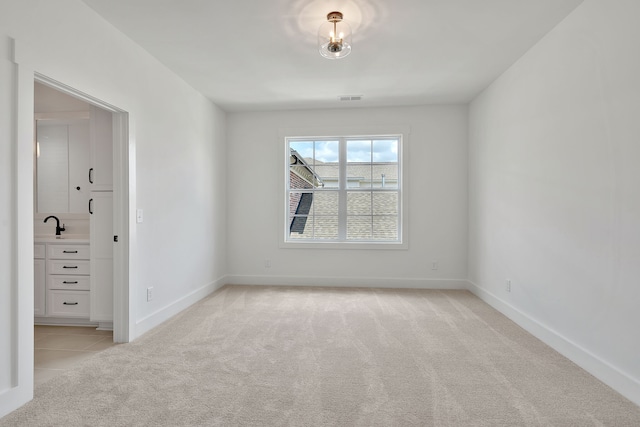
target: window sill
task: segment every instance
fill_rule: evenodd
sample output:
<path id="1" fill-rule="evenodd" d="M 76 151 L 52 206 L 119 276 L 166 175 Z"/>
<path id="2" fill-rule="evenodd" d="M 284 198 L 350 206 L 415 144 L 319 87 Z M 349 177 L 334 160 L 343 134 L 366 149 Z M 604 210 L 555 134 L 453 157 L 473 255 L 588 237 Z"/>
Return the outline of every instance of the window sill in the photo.
<path id="1" fill-rule="evenodd" d="M 279 245 L 281 249 L 319 249 L 342 250 L 408 250 L 408 243 L 404 242 L 315 242 L 291 242 L 281 241 Z"/>

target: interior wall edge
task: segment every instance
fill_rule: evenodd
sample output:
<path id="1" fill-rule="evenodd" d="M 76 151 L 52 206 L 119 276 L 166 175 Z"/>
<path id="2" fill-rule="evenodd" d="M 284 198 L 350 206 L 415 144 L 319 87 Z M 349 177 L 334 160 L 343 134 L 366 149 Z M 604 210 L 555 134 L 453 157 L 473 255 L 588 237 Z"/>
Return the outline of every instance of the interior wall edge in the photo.
<path id="1" fill-rule="evenodd" d="M 131 339 L 131 342 L 162 323 L 168 320 L 219 289 L 225 285 L 227 278 L 223 276 L 214 281 L 203 286 L 185 295 L 181 298 L 141 319 L 136 322 L 134 335 Z"/>
<path id="2" fill-rule="evenodd" d="M 485 302 L 544 343 L 634 403 L 640 407 L 640 381 L 623 372 L 608 362 L 575 343 L 569 338 L 562 335 L 545 325 L 539 320 L 525 313 L 472 281 L 468 281 L 469 285 L 468 290 Z"/>
<path id="3" fill-rule="evenodd" d="M 10 307 L 6 312 L 9 317 L 2 317 L 5 322 L 0 328 L 0 335 L 3 335 L 3 343 L 9 347 L 0 354 L 0 365 L 4 370 L 7 366 L 11 371 L 9 382 L 0 381 L 0 418 L 21 406 L 33 398 L 33 303 L 34 299 L 33 286 L 22 286 L 34 282 L 33 261 L 33 200 L 31 195 L 33 186 L 33 66 L 26 61 L 21 60 L 19 38 L 6 37 L 7 43 L 0 48 L 1 63 L 0 76 L 7 77 L 2 86 L 7 89 L 8 95 L 2 107 L 9 106 L 9 114 L 2 111 L 1 125 L 6 125 L 5 135 L 10 139 L 5 152 L 10 160 L 11 166 L 3 171 L 2 179 L 6 180 L 10 189 L 6 192 L 0 190 L 2 201 L 8 201 L 9 215 L 3 217 L 4 226 L 11 229 L 3 235 L 11 251 L 7 262 L 0 267 L 5 269 L 9 281 L 6 291 L 3 295 Z M 0 309 L 5 311 L 6 305 Z M 10 340 L 4 340 L 5 335 Z"/>

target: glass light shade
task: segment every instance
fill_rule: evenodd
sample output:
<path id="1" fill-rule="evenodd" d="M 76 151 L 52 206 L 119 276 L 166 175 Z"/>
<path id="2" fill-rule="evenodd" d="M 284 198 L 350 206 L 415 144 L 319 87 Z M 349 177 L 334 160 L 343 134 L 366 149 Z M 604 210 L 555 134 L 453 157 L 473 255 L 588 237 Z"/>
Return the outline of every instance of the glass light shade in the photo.
<path id="1" fill-rule="evenodd" d="M 342 20 L 340 12 L 333 12 L 328 15 L 328 21 L 322 24 L 318 31 L 318 45 L 320 54 L 324 57 L 330 59 L 340 59 L 345 57 L 351 53 L 351 39 L 352 35 L 350 26 Z M 340 16 L 340 20 L 334 19 L 336 16 Z"/>

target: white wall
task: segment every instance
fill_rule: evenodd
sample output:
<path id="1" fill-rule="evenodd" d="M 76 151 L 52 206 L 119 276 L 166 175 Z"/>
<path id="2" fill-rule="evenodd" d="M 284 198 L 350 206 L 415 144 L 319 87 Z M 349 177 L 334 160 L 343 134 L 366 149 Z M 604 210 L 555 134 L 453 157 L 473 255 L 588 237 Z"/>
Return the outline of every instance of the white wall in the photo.
<path id="1" fill-rule="evenodd" d="M 17 331 L 18 319 L 28 319 L 33 302 L 26 299 L 33 279 L 32 257 L 32 135 L 28 130 L 33 110 L 33 70 L 128 112 L 130 121 L 131 189 L 131 309 L 134 338 L 221 284 L 226 271 L 225 199 L 226 183 L 225 114 L 78 0 L 41 1 L 31 0 L 3 0 L 0 15 L 0 130 L 0 233 L 0 295 L 9 297 L 0 299 L 0 415 L 20 399 L 9 402 L 12 390 L 29 379 L 10 377 L 16 366 L 15 356 L 32 337 L 11 339 L 13 331 Z M 135 225 L 135 207 L 144 208 L 145 222 Z M 154 301 L 146 303 L 146 286 L 154 286 Z M 9 38 L 15 39 L 17 66 L 11 62 L 13 54 Z M 27 94 L 16 100 L 11 97 L 13 93 Z"/>
<path id="2" fill-rule="evenodd" d="M 636 19 L 640 14 L 640 3 L 636 0 L 587 0 L 470 104 L 470 139 L 469 274 L 477 293 L 575 361 L 640 405 L 640 287 L 638 283 L 640 275 L 640 166 L 640 119 L 640 28 Z M 512 279 L 512 292 L 506 292 L 505 279 Z"/>
<path id="3" fill-rule="evenodd" d="M 467 154 L 467 110 L 465 106 L 427 106 L 419 107 L 268 112 L 260 113 L 233 113 L 228 115 L 228 265 L 230 282 L 247 284 L 350 285 L 413 287 L 462 287 L 467 276 L 466 266 Z M 375 129 L 404 125 L 412 131 L 404 145 L 408 151 L 409 180 L 406 194 L 409 205 L 409 250 L 363 250 L 281 249 L 278 242 L 284 225 L 280 216 L 284 181 L 283 166 L 284 142 L 278 133 L 287 128 L 318 128 L 320 125 L 329 128 L 355 127 Z M 439 262 L 439 271 L 431 270 L 431 261 Z M 271 260 L 271 268 L 265 268 L 264 259 Z"/>

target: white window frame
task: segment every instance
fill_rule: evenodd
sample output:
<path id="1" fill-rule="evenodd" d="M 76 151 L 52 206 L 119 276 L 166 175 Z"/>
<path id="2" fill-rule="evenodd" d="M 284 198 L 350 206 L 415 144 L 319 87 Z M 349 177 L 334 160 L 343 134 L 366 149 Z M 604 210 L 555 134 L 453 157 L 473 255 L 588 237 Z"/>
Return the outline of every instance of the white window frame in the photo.
<path id="1" fill-rule="evenodd" d="M 282 146 L 282 161 L 283 180 L 281 186 L 282 201 L 278 227 L 280 231 L 279 247 L 300 249 L 304 248 L 327 249 L 408 249 L 408 231 L 407 205 L 408 184 L 407 143 L 409 133 L 405 127 L 398 131 L 392 132 L 360 132 L 356 133 L 345 131 L 328 134 L 307 130 L 303 132 L 299 130 L 280 130 L 280 139 Z M 289 224 L 289 142 L 299 140 L 312 141 L 333 140 L 380 139 L 383 138 L 397 138 L 399 142 L 398 153 L 398 189 L 393 191 L 398 193 L 399 200 L 398 209 L 398 241 L 388 241 L 356 240 L 337 240 L 313 239 L 305 240 L 289 238 L 290 231 Z M 341 144 L 340 165 L 340 188 L 336 191 L 348 191 L 346 184 L 346 153 L 346 144 Z M 338 214 L 342 217 L 346 217 L 346 203 L 341 203 Z M 339 200 L 346 200 L 346 197 L 340 197 Z M 345 238 L 344 234 L 340 234 L 340 238 Z"/>

